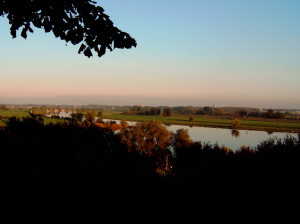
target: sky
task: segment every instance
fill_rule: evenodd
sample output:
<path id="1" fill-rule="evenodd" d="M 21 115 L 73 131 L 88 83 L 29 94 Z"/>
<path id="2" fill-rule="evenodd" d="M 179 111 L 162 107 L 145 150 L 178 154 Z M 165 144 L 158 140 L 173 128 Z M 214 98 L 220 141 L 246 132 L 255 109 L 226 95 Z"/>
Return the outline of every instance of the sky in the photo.
<path id="1" fill-rule="evenodd" d="M 80 105 L 97 104 L 120 105 L 177 106 L 238 106 L 264 108 L 300 109 L 300 0 L 294 0 L 150 0 L 102 0 L 95 3 L 104 8 L 105 12 L 119 29 L 130 34 L 137 42 L 137 48 L 109 50 L 103 57 L 94 56 L 89 58 L 77 53 L 80 45 L 73 46 L 40 29 L 34 29 L 34 33 L 29 33 L 26 40 L 21 37 L 19 32 L 17 38 L 13 39 L 10 34 L 7 18 L 0 17 L 0 104 L 59 104 Z"/>

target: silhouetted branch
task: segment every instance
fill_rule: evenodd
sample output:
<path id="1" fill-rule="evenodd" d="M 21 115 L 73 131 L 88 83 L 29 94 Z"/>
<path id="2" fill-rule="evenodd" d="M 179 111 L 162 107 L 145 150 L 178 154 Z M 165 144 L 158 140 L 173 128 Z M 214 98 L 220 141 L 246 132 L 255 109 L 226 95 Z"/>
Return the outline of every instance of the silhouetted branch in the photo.
<path id="1" fill-rule="evenodd" d="M 43 29 L 47 32 L 52 32 L 56 37 L 76 45 L 81 43 L 78 53 L 84 53 L 85 56 L 89 57 L 93 56 L 92 51 L 95 51 L 99 57 L 103 56 L 108 48 L 111 52 L 115 48 L 128 48 L 136 47 L 136 41 L 128 34 L 118 29 L 104 12 L 103 8 L 95 5 L 96 2 L 89 0 L 24 0 L 20 1 L 6 0 L 2 0 L 0 3 L 0 16 L 6 16 L 11 26 L 10 31 L 13 38 L 17 38 L 17 30 L 22 29 L 21 36 L 26 39 L 28 31 L 33 33 L 32 26 Z"/>

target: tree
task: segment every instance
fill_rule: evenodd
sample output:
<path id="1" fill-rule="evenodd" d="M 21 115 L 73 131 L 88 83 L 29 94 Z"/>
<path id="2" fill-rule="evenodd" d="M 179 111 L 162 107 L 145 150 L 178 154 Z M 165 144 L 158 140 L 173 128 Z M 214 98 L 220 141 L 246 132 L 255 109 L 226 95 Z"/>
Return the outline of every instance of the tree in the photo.
<path id="1" fill-rule="evenodd" d="M 273 118 L 274 114 L 274 110 L 272 109 L 268 109 L 265 115 L 267 118 Z"/>
<path id="2" fill-rule="evenodd" d="M 97 113 L 97 117 L 102 117 L 103 115 L 103 111 L 98 111 Z"/>
<path id="3" fill-rule="evenodd" d="M 90 123 L 94 122 L 95 118 L 95 111 L 87 111 L 85 115 L 85 120 Z"/>
<path id="4" fill-rule="evenodd" d="M 47 109 L 48 108 L 44 105 L 42 105 L 40 106 L 40 110 L 39 114 L 43 116 L 46 116 L 48 112 Z"/>
<path id="5" fill-rule="evenodd" d="M 216 110 L 216 114 L 217 116 L 221 116 L 225 114 L 224 110 L 220 108 L 217 108 Z"/>
<path id="6" fill-rule="evenodd" d="M 10 110 L 5 106 L 7 105 L 0 105 L 0 110 Z"/>
<path id="7" fill-rule="evenodd" d="M 163 109 L 163 116 L 171 116 L 172 114 L 172 109 L 168 107 L 167 107 Z"/>
<path id="8" fill-rule="evenodd" d="M 237 112 L 241 117 L 246 116 L 248 116 L 248 112 L 244 109 L 240 109 L 242 110 L 238 110 Z"/>
<path id="9" fill-rule="evenodd" d="M 187 129 L 179 129 L 174 133 L 172 133 L 173 138 L 173 142 L 172 142 L 176 150 L 176 148 L 190 147 L 193 143 L 193 141 L 191 140 Z"/>
<path id="10" fill-rule="evenodd" d="M 10 32 L 13 38 L 16 38 L 18 30 L 22 27 L 21 36 L 26 39 L 28 31 L 33 33 L 32 25 L 33 27 L 44 29 L 46 33 L 52 32 L 56 37 L 71 43 L 74 45 L 81 44 L 78 52 L 79 54 L 83 52 L 85 56 L 89 57 L 93 56 L 92 51 L 93 49 L 100 57 L 105 54 L 107 49 L 111 51 L 115 48 L 128 48 L 136 47 L 136 41 L 128 34 L 118 29 L 104 12 L 103 8 L 95 5 L 96 2 L 89 0 L 24 0 L 20 1 L 12 0 L 2 0 L 0 3 L 0 16 L 7 16 L 10 26 Z"/>
<path id="11" fill-rule="evenodd" d="M 120 126 L 121 124 L 122 129 L 124 129 L 128 128 L 129 124 L 128 123 L 125 119 L 121 119 L 120 122 Z"/>
<path id="12" fill-rule="evenodd" d="M 156 160 L 157 167 L 157 171 L 159 172 L 163 171 L 165 174 L 171 172 L 171 167 L 172 162 L 170 161 L 171 157 L 171 153 L 169 147 L 171 143 L 170 137 L 171 133 L 168 130 L 160 121 L 152 120 L 140 122 L 135 125 L 136 126 L 126 128 L 121 131 L 121 142 L 127 146 L 129 152 L 135 152 L 139 154 L 150 158 L 150 157 Z"/>
<path id="13" fill-rule="evenodd" d="M 160 109 L 159 108 L 151 107 L 150 112 L 151 115 L 160 115 Z"/>
<path id="14" fill-rule="evenodd" d="M 72 113 L 71 115 L 71 119 L 74 121 L 82 121 L 84 115 L 82 114 L 84 113 Z"/>
<path id="15" fill-rule="evenodd" d="M 231 127 L 235 129 L 239 127 L 240 125 L 240 120 L 238 119 L 234 119 L 233 121 L 232 119 Z"/>
<path id="16" fill-rule="evenodd" d="M 202 109 L 204 113 L 205 114 L 206 114 L 210 115 L 214 113 L 214 108 L 206 106 L 204 107 L 202 108 L 204 109 Z"/>
<path id="17" fill-rule="evenodd" d="M 150 121 L 145 121 L 137 123 L 136 125 L 131 128 L 126 129 L 122 134 L 122 140 L 128 147 L 130 151 L 134 151 L 151 156 L 156 154 L 160 151 L 165 151 L 168 147 L 170 143 L 170 138 L 169 140 L 170 133 L 167 128 L 163 126 L 163 125 L 160 121 L 152 120 L 148 120 Z"/>

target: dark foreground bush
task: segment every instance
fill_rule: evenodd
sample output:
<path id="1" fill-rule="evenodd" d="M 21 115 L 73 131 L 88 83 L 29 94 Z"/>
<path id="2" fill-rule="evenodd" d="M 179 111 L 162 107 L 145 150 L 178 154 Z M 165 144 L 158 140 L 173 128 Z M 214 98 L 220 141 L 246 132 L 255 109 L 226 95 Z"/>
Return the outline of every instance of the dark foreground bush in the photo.
<path id="1" fill-rule="evenodd" d="M 235 152 L 225 147 L 194 142 L 177 137 L 173 138 L 173 156 L 168 159 L 168 172 L 157 173 L 157 163 L 166 159 L 156 157 L 164 154 L 156 153 L 146 156 L 135 151 L 129 150 L 127 145 L 123 144 L 119 133 L 108 128 L 103 128 L 93 124 L 64 121 L 54 124 L 44 125 L 43 120 L 38 117 L 33 116 L 27 118 L 19 119 L 14 117 L 10 118 L 5 127 L 0 130 L 1 154 L 1 162 L 3 174 L 3 180 L 15 182 L 19 184 L 44 182 L 48 184 L 75 186 L 92 186 L 122 189 L 128 188 L 132 191 L 149 191 L 170 192 L 172 188 L 178 192 L 188 192 L 192 188 L 202 193 L 209 189 L 217 189 L 217 191 L 225 192 L 230 189 L 261 189 L 282 186 L 293 188 L 297 186 L 300 167 L 300 138 L 288 137 L 284 139 L 271 139 L 261 143 L 254 149 L 243 147 Z"/>
<path id="2" fill-rule="evenodd" d="M 141 156 L 135 153 L 128 153 L 126 148 L 120 141 L 119 135 L 113 131 L 107 128 L 101 128 L 95 125 L 73 122 L 69 121 L 52 124 L 44 125 L 42 120 L 36 117 L 32 117 L 20 119 L 13 117 L 0 132 L 1 150 L 1 162 L 4 176 L 13 180 L 42 180 L 58 182 L 86 181 L 90 181 L 104 185 L 115 182 L 121 183 L 122 182 L 129 183 L 132 181 L 141 181 L 145 179 L 156 179 L 155 164 L 152 158 Z"/>

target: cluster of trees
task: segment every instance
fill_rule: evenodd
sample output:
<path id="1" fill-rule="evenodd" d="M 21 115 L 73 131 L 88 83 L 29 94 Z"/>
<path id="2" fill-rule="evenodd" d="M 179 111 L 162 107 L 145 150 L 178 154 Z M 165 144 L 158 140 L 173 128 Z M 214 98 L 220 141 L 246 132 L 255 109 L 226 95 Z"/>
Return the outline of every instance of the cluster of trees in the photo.
<path id="1" fill-rule="evenodd" d="M 268 109 L 267 112 L 266 112 L 261 115 L 267 118 L 283 119 L 285 118 L 285 113 L 284 113 L 277 111 L 276 112 L 272 109 Z"/>
<path id="2" fill-rule="evenodd" d="M 203 107 L 191 107 L 193 106 L 185 107 L 170 107 L 162 106 L 158 107 L 144 106 L 140 106 L 136 105 L 131 107 L 130 107 L 123 111 L 123 115 L 157 115 L 170 116 L 173 114 L 203 115 L 227 116 L 238 117 L 251 117 L 266 118 L 281 119 L 285 119 L 288 114 L 290 113 L 286 112 L 284 113 L 277 110 L 269 109 L 266 111 L 261 111 L 253 109 L 245 109 L 241 108 L 236 110 L 230 107 L 230 112 L 222 108 L 212 107 L 207 106 Z M 32 107 L 32 112 L 37 115 L 47 116 L 48 115 L 57 115 L 63 111 L 67 113 L 70 112 L 74 114 L 76 113 L 80 113 L 84 114 L 89 111 L 96 111 L 95 109 L 88 107 L 71 107 L 49 106 L 42 105 L 39 107 Z M 104 115 L 95 115 L 101 117 Z"/>
<path id="3" fill-rule="evenodd" d="M 38 116 L 44 117 L 46 116 L 50 116 L 51 118 L 58 119 L 70 120 L 78 122 L 85 120 L 87 122 L 96 122 L 94 121 L 100 122 L 102 121 L 103 111 L 98 111 L 96 114 L 96 111 L 89 108 L 85 108 L 83 107 L 79 108 L 59 107 L 60 106 L 51 107 L 43 105 L 39 106 L 41 107 L 32 107 L 31 114 Z M 70 117 L 62 117 L 58 115 L 62 112 L 69 113 L 70 113 Z M 98 118 L 97 120 L 95 119 Z"/>
<path id="4" fill-rule="evenodd" d="M 138 113 L 140 114 L 147 115 L 160 115 L 161 113 L 161 109 L 156 107 L 152 107 L 148 108 L 142 112 Z"/>
<path id="5" fill-rule="evenodd" d="M 296 138 L 288 136 L 284 139 L 272 139 L 262 142 L 255 149 L 243 145 L 238 151 L 232 151 L 229 147 L 219 145 L 192 141 L 186 129 L 180 129 L 175 132 L 169 132 L 159 121 L 147 121 L 138 123 L 130 127 L 125 120 L 119 125 L 117 131 L 110 127 L 113 123 L 102 126 L 95 123 L 68 121 L 62 121 L 55 124 L 44 124 L 42 119 L 38 116 L 33 115 L 22 119 L 14 117 L 10 118 L 5 126 L 0 131 L 0 138 L 2 151 L 1 162 L 5 166 L 4 173 L 14 178 L 43 178 L 50 179 L 87 178 L 96 179 L 101 182 L 110 181 L 114 183 L 121 180 L 127 183 L 135 183 L 139 181 L 166 183 L 181 183 L 186 182 L 206 184 L 213 180 L 221 183 L 225 180 L 235 181 L 239 180 L 264 181 L 265 175 L 276 180 L 290 176 L 296 179 L 300 165 L 300 135 Z"/>
<path id="6" fill-rule="evenodd" d="M 62 112 L 69 113 L 84 113 L 88 111 L 94 110 L 90 108 L 86 107 L 70 107 L 64 106 L 66 107 L 55 105 L 57 106 L 52 106 L 40 105 L 42 106 L 37 106 L 31 107 L 31 112 L 36 115 L 42 116 L 53 115 L 57 115 Z"/>
<path id="7" fill-rule="evenodd" d="M 48 106 L 42 105 L 38 107 L 32 107 L 31 110 L 32 113 L 37 115 L 44 116 L 52 114 L 55 115 L 59 114 L 62 110 L 63 109 L 58 106 L 50 107 Z"/>
<path id="8" fill-rule="evenodd" d="M 9 110 L 6 105 L 0 105 L 0 110 Z"/>
<path id="9" fill-rule="evenodd" d="M 196 114 L 199 115 L 216 115 L 220 116 L 225 115 L 225 113 L 223 109 L 222 108 L 218 108 L 206 106 L 196 111 Z"/>
<path id="10" fill-rule="evenodd" d="M 244 117 L 255 117 L 268 118 L 281 119 L 285 119 L 287 115 L 291 115 L 290 114 L 289 112 L 281 112 L 277 110 L 269 109 L 266 111 L 262 111 L 258 109 L 252 108 L 229 108 L 225 107 L 223 108 L 206 106 L 202 107 L 197 107 L 190 106 L 186 107 L 176 107 L 172 108 L 173 112 L 177 114 L 199 115 L 208 115 L 223 116 Z"/>
<path id="11" fill-rule="evenodd" d="M 147 107 L 135 106 L 128 110 L 123 112 L 124 115 L 156 115 L 171 116 L 173 112 L 171 107 Z"/>

